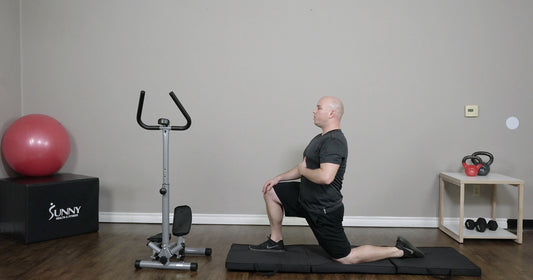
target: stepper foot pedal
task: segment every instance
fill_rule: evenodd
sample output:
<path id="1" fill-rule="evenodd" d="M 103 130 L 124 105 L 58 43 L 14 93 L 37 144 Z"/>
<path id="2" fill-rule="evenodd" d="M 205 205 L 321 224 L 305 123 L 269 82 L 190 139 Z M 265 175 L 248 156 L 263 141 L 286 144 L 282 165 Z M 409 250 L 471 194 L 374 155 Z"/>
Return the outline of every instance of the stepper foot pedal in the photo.
<path id="1" fill-rule="evenodd" d="M 186 205 L 181 205 L 183 206 L 179 206 L 174 209 L 174 216 L 172 230 L 172 234 L 176 236 L 183 236 L 187 235 L 190 231 L 192 222 L 192 211 L 190 207 Z"/>
<path id="2" fill-rule="evenodd" d="M 161 243 L 162 241 L 162 233 L 158 233 L 158 234 L 151 236 L 147 238 L 148 241 L 153 242 Z M 171 237 L 171 236 L 169 233 L 169 241 Z"/>

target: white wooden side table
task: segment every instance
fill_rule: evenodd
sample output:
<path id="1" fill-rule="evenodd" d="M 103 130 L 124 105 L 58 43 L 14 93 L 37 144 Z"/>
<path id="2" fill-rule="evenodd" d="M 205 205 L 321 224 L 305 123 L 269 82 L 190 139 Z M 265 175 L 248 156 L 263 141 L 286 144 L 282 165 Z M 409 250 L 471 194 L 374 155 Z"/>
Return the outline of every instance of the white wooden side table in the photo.
<path id="1" fill-rule="evenodd" d="M 511 239 L 520 244 L 522 243 L 523 221 L 523 203 L 524 181 L 522 180 L 495 173 L 490 173 L 486 176 L 468 176 L 464 173 L 456 172 L 440 172 L 439 188 L 439 229 L 441 230 L 460 243 L 463 243 L 464 239 Z M 500 227 L 495 231 L 488 230 L 484 232 L 478 232 L 474 230 L 469 230 L 465 231 L 464 218 L 465 185 L 469 184 L 478 185 L 483 188 L 488 187 L 492 188 L 492 209 L 491 218 L 496 220 L 496 197 L 497 185 L 507 185 L 516 187 L 518 191 L 517 212 L 517 227 L 516 234 Z M 444 219 L 444 191 L 448 184 L 444 184 L 449 182 L 448 186 L 454 186 L 459 187 L 460 198 L 459 209 L 460 216 L 458 223 L 455 221 L 451 222 Z"/>

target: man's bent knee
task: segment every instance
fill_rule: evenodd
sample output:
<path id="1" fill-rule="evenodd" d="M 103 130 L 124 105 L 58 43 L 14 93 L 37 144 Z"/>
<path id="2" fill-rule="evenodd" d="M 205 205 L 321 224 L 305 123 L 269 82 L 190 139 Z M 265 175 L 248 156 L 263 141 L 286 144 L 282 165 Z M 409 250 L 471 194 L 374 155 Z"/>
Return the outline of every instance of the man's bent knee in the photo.
<path id="1" fill-rule="evenodd" d="M 267 202 L 271 201 L 277 203 L 277 204 L 281 204 L 281 202 L 276 193 L 274 189 L 272 188 L 263 195 L 265 201 Z"/>

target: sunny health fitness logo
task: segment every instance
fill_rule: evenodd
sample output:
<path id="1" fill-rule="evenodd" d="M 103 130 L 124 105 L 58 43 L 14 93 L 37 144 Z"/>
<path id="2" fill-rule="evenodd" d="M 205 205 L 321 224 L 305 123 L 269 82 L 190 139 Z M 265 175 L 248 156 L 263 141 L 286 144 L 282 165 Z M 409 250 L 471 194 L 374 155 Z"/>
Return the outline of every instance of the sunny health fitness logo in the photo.
<path id="1" fill-rule="evenodd" d="M 77 206 L 65 208 L 56 209 L 56 205 L 52 202 L 51 201 L 49 210 L 50 216 L 49 221 L 53 219 L 58 220 L 68 219 L 71 218 L 75 218 L 79 216 L 81 208 L 81 206 Z"/>

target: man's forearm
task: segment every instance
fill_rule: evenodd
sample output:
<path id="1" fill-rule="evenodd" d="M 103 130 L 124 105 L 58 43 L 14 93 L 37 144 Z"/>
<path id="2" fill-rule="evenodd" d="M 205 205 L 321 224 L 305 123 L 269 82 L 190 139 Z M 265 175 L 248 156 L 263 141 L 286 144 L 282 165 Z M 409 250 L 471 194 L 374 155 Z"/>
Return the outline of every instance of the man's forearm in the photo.
<path id="1" fill-rule="evenodd" d="M 298 166 L 295 166 L 295 167 L 289 170 L 288 171 L 277 176 L 275 177 L 279 179 L 279 181 L 285 181 L 298 179 L 302 176 L 299 171 L 298 168 Z"/>
<path id="2" fill-rule="evenodd" d="M 319 168 L 315 169 L 311 169 L 307 168 L 303 163 L 298 166 L 298 171 L 300 175 L 317 184 L 322 184 L 327 185 L 332 183 L 339 167 L 340 166 L 336 164 L 326 163 L 322 163 Z"/>

